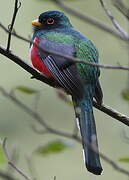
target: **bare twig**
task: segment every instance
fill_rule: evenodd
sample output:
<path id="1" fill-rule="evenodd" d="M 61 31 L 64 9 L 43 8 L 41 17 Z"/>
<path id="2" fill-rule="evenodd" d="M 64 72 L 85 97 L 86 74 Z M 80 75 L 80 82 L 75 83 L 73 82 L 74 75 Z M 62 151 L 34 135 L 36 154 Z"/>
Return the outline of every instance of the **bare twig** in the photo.
<path id="1" fill-rule="evenodd" d="M 101 158 L 107 162 L 109 164 L 116 170 L 119 172 L 121 172 L 121 173 L 126 175 L 129 176 L 129 172 L 126 170 L 122 168 L 109 158 L 106 156 L 102 154 L 100 154 Z"/>
<path id="2" fill-rule="evenodd" d="M 37 128 L 34 124 L 32 125 L 31 126 L 31 127 L 34 132 L 38 134 L 43 134 L 41 135 L 49 133 L 49 131 L 45 129 L 41 129 Z"/>
<path id="3" fill-rule="evenodd" d="M 22 170 L 17 167 L 16 166 L 12 161 L 11 159 L 7 148 L 6 145 L 7 138 L 6 137 L 3 141 L 3 145 L 2 143 L 3 147 L 3 149 L 6 157 L 9 165 L 18 172 L 21 176 L 25 178 L 25 180 L 33 180 L 27 176 Z"/>
<path id="4" fill-rule="evenodd" d="M 47 52 L 58 56 L 63 57 L 70 60 L 71 64 L 74 63 L 80 63 L 88 65 L 95 66 L 106 69 L 116 69 L 125 70 L 129 71 L 129 67 L 128 66 L 124 66 L 118 65 L 119 66 L 108 65 L 100 64 L 92 62 L 84 61 L 77 58 L 71 57 L 55 51 L 49 50 L 47 50 L 42 47 L 38 45 L 32 41 L 22 36 L 17 34 L 16 32 L 12 32 L 11 34 L 19 39 L 20 39 L 26 42 L 31 43 L 38 47 L 39 49 L 39 50 Z M 11 54 L 11 52 L 8 52 L 4 51 L 6 52 L 2 51 L 5 49 L 1 47 L 0 48 L 0 53 L 8 57 L 9 54 Z M 0 27 L 8 33 L 8 29 L 0 23 Z M 18 63 L 14 61 L 14 62 L 18 64 Z M 12 60 L 11 57 L 10 59 Z"/>
<path id="5" fill-rule="evenodd" d="M 114 36 L 123 40 L 125 40 L 121 34 L 120 32 L 119 34 L 119 32 L 115 30 L 111 27 L 101 21 L 98 20 L 94 18 L 87 15 L 85 15 L 74 9 L 70 7 L 65 3 L 64 4 L 63 0 L 54 0 L 52 1 L 58 5 L 56 6 L 58 6 L 69 13 L 75 16 L 81 20 L 83 20 L 85 22 L 95 26 L 96 27 L 108 33 L 109 33 Z"/>
<path id="6" fill-rule="evenodd" d="M 1 87 L 0 86 L 0 91 L 3 95 L 9 99 L 17 105 L 28 114 L 33 118 L 40 124 L 48 131 L 52 133 L 54 133 L 58 135 L 63 136 L 70 138 L 71 138 L 71 134 L 66 133 L 68 134 L 64 133 L 66 132 L 59 131 L 50 127 L 37 112 L 33 111 L 33 109 L 31 109 L 31 108 L 27 106 L 16 98 L 16 97 L 7 92 Z"/>
<path id="7" fill-rule="evenodd" d="M 81 139 L 79 138 L 81 137 L 75 136 L 72 134 L 65 132 L 52 128 L 43 120 L 39 114 L 35 112 L 27 106 L 20 101 L 15 97 L 14 97 L 10 94 L 6 92 L 3 88 L 0 88 L 0 90 L 4 96 L 11 100 L 16 104 L 22 109 L 30 115 L 35 120 L 40 123 L 43 127 L 44 128 L 50 133 L 58 135 L 72 139 L 76 141 L 77 142 L 82 143 Z M 103 154 L 104 153 L 99 153 L 102 159 L 106 161 L 108 163 L 116 170 L 124 174 L 125 175 L 129 176 L 129 171 L 126 170 L 117 165 L 117 164 L 108 157 Z M 4 141 L 3 146 L 6 156 L 8 160 L 8 163 L 18 172 L 24 177 L 25 177 L 26 180 L 30 180 L 31 179 L 25 176 L 27 175 L 22 174 L 21 170 L 17 169 L 17 167 L 15 167 L 15 166 L 11 161 L 10 163 L 9 155 L 8 153 L 5 144 L 6 146 L 6 141 Z M 89 143 L 90 142 L 85 141 L 86 145 L 90 148 L 97 153 L 98 153 L 98 151 L 96 147 Z"/>
<path id="8" fill-rule="evenodd" d="M 6 173 L 8 172 L 2 172 L 4 171 L 0 170 L 0 177 L 6 180 L 18 180 L 16 178 L 9 174 Z"/>
<path id="9" fill-rule="evenodd" d="M 116 116 L 117 114 L 117 120 L 128 126 L 129 126 L 129 117 L 128 117 L 125 115 L 121 113 L 120 113 L 117 111 L 106 105 L 102 104 L 101 106 L 99 105 L 94 101 L 93 102 L 93 106 L 99 110 L 105 113 L 113 118 L 115 118 L 116 120 Z"/>
<path id="10" fill-rule="evenodd" d="M 36 178 L 37 174 L 36 176 L 36 171 L 34 167 L 34 165 L 32 161 L 32 154 L 28 156 L 26 156 L 26 159 L 29 171 L 31 173 L 31 177 L 33 177 L 33 180 L 34 180 L 38 179 Z"/>
<path id="11" fill-rule="evenodd" d="M 101 4 L 102 7 L 107 15 L 110 19 L 114 26 L 119 32 L 120 34 L 121 32 L 121 34 L 125 40 L 129 40 L 129 35 L 119 24 L 114 17 L 110 11 L 106 6 L 106 4 L 102 1 L 104 0 L 99 0 Z"/>
<path id="12" fill-rule="evenodd" d="M 1 47 L 0 48 L 0 54 L 1 54 L 7 57 L 11 60 L 17 64 L 32 75 L 32 76 L 38 80 L 39 80 L 49 85 L 54 87 L 55 85 L 55 83 L 49 78 L 42 74 L 41 74 L 38 72 L 32 67 L 24 61 L 22 59 L 11 52 L 7 52 L 5 48 Z"/>
<path id="13" fill-rule="evenodd" d="M 9 30 L 8 37 L 7 50 L 8 52 L 10 48 L 11 39 L 11 35 L 13 34 L 11 34 L 13 30 L 13 27 L 15 22 L 16 16 L 18 11 L 21 6 L 21 2 L 18 1 L 20 0 L 15 0 L 15 4 L 14 11 L 11 24 L 8 26 Z"/>
<path id="14" fill-rule="evenodd" d="M 17 148 L 15 146 L 12 150 L 11 154 L 10 152 L 10 156 L 11 162 L 12 160 L 15 165 L 18 163 L 19 154 L 17 153 L 19 152 Z M 6 170 L 8 174 L 14 174 L 12 173 L 16 170 L 12 169 L 13 168 L 9 165 L 8 165 L 7 170 Z M 14 170 L 14 171 L 13 172 L 13 170 Z"/>
<path id="15" fill-rule="evenodd" d="M 129 20 L 129 8 L 127 8 L 124 4 L 122 0 L 112 0 L 113 4 L 125 17 Z"/>
<path id="16" fill-rule="evenodd" d="M 122 129 L 121 134 L 120 134 L 123 141 L 127 143 L 128 145 L 129 143 L 129 137 L 126 131 L 126 129 Z"/>
<path id="17" fill-rule="evenodd" d="M 129 117 L 126 116 L 107 106 L 103 104 L 104 105 L 99 106 L 101 105 L 98 105 L 94 100 L 93 106 L 94 104 L 94 107 L 98 109 L 112 117 L 128 126 L 129 126 Z M 15 101 L 22 106 L 24 107 L 22 108 L 28 111 L 27 112 L 30 111 L 30 114 L 34 111 L 29 109 L 28 110 L 24 106 L 19 100 L 18 102 L 16 98 L 15 100 L 15 97 L 11 95 L 4 91 L 5 90 L 1 87 L 0 86 L 0 91 L 1 91 L 3 95 L 8 97 L 14 101 Z M 43 82 L 44 82 L 44 76 L 43 76 L 39 74 L 41 76 L 41 80 L 39 77 L 38 78 L 36 77 L 37 79 Z M 37 113 L 34 113 L 33 116 L 39 119 L 39 123 L 40 121 L 41 118 L 38 116 L 37 117 Z M 34 70 L 34 74 L 35 72 L 37 76 L 38 72 Z M 32 69 L 33 71 L 33 68 Z M 47 127 L 46 128 L 47 130 Z M 49 131 L 49 128 L 48 129 Z"/>
<path id="18" fill-rule="evenodd" d="M 111 116 L 111 117 L 116 119 L 116 115 L 117 116 L 117 120 L 118 120 L 128 126 L 129 126 L 129 117 L 125 116 L 124 114 L 120 113 L 119 112 L 104 104 L 101 105 L 97 104 L 95 100 L 93 100 L 93 106 L 99 110 L 110 116 Z M 71 106 L 73 104 L 72 101 L 68 98 L 66 94 L 60 90 L 60 92 L 58 89 L 57 93 L 58 97 L 66 103 L 70 105 Z"/>

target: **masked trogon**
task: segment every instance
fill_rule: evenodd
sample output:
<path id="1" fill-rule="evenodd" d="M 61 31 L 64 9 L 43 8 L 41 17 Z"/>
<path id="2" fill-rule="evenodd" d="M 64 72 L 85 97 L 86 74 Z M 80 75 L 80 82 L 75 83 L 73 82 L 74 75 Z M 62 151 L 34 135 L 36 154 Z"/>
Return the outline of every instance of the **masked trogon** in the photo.
<path id="1" fill-rule="evenodd" d="M 93 62 L 98 63 L 99 56 L 98 51 L 93 43 L 86 37 L 74 28 L 71 23 L 67 16 L 63 12 L 57 11 L 48 11 L 39 15 L 38 19 L 32 21 L 33 28 L 34 32 L 33 37 L 33 42 L 35 42 L 31 45 L 30 54 L 32 63 L 34 67 L 46 76 L 52 79 L 58 87 L 64 90 L 68 94 L 72 96 L 76 117 L 78 120 L 81 134 L 85 160 L 85 164 L 88 170 L 93 174 L 100 175 L 102 171 L 101 163 L 100 162 L 99 153 L 94 152 L 89 145 L 94 144 L 98 150 L 98 145 L 97 138 L 95 121 L 93 111 L 92 103 L 94 98 L 98 104 L 101 104 L 103 95 L 99 81 L 99 77 L 100 73 L 99 67 L 95 66 L 91 66 L 86 64 L 80 63 L 72 63 L 69 59 L 58 56 L 47 52 L 37 47 L 41 47 L 44 49 L 50 51 L 54 51 L 66 55 L 77 58 L 86 62 Z"/>

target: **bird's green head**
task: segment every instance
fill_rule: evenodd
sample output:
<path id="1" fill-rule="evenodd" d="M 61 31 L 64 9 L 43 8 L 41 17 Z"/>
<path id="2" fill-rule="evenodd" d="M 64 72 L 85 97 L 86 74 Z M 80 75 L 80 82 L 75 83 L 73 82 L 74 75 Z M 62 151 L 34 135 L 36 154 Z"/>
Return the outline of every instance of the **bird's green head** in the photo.
<path id="1" fill-rule="evenodd" d="M 57 11 L 47 11 L 39 15 L 38 19 L 37 19 L 33 21 L 32 22 L 33 27 L 34 25 L 34 29 L 35 31 L 42 30 L 49 30 L 57 28 L 72 27 L 72 26 L 68 18 L 63 12 Z"/>

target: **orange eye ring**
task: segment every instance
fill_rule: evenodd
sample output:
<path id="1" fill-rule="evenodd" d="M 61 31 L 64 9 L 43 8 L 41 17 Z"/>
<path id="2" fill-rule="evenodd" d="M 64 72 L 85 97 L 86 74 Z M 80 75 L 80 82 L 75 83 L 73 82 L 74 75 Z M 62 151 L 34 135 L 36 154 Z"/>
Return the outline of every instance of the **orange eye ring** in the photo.
<path id="1" fill-rule="evenodd" d="M 55 22 L 53 18 L 48 18 L 47 20 L 47 24 L 54 24 L 54 22 Z"/>

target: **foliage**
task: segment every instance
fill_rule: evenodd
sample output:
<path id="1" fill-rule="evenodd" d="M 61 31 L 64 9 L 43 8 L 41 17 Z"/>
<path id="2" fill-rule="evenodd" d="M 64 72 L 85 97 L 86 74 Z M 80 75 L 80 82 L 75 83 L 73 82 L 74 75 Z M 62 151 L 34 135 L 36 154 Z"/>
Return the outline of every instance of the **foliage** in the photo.
<path id="1" fill-rule="evenodd" d="M 17 87 L 13 88 L 11 92 L 13 93 L 18 90 L 19 91 L 26 94 L 34 94 L 39 92 L 35 89 L 29 87 L 23 86 L 15 86 Z"/>
<path id="2" fill-rule="evenodd" d="M 126 89 L 122 91 L 122 96 L 125 100 L 129 101 L 129 89 Z"/>
<path id="3" fill-rule="evenodd" d="M 70 147 L 70 144 L 66 143 L 66 141 L 59 140 L 56 140 L 52 141 L 48 143 L 45 145 L 39 147 L 35 152 L 39 154 L 44 156 L 49 155 L 55 153 L 59 153 L 63 151 L 69 147 Z"/>
<path id="4" fill-rule="evenodd" d="M 129 163 L 129 157 L 123 157 L 119 159 L 120 162 Z"/>
<path id="5" fill-rule="evenodd" d="M 0 146 L 0 164 L 6 163 L 5 162 L 5 158 L 2 146 Z"/>

